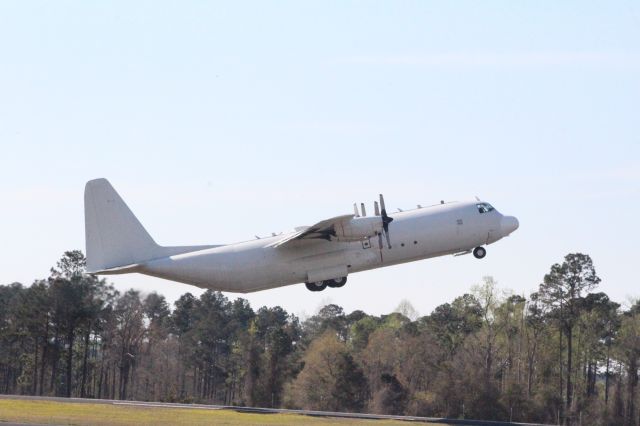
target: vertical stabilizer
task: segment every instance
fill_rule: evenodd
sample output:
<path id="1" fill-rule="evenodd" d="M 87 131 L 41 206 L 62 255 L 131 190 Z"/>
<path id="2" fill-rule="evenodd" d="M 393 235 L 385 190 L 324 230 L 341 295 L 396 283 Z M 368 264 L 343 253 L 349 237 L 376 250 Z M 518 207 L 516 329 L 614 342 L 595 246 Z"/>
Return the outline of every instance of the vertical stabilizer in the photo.
<path id="1" fill-rule="evenodd" d="M 84 195 L 85 213 L 85 227 L 87 266 L 88 273 L 144 262 L 163 255 L 163 248 L 158 246 L 114 189 L 106 179 L 96 179 L 87 182 Z"/>

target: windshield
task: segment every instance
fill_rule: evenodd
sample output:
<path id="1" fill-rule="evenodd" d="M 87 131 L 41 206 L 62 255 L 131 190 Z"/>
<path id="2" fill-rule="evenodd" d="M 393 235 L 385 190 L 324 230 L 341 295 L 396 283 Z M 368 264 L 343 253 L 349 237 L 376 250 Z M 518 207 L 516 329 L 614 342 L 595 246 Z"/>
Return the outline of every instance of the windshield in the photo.
<path id="1" fill-rule="evenodd" d="M 488 203 L 479 203 L 476 205 L 479 212 L 480 213 L 486 213 L 494 210 L 493 206 L 492 206 Z"/>

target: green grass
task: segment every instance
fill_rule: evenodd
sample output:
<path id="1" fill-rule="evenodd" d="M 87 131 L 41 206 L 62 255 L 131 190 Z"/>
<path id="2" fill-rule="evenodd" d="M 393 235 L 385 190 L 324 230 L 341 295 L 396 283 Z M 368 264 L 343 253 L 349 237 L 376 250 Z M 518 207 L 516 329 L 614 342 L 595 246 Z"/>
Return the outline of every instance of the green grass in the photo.
<path id="1" fill-rule="evenodd" d="M 17 422 L 47 424 L 92 425 L 209 425 L 297 425 L 301 424 L 324 425 L 354 424 L 359 425 L 398 425 L 407 426 L 408 422 L 380 420 L 367 420 L 332 418 L 322 418 L 292 414 L 267 414 L 241 413 L 231 410 L 212 410 L 192 408 L 154 408 L 120 405 L 81 403 L 11 399 L 0 399 L 0 422 Z"/>

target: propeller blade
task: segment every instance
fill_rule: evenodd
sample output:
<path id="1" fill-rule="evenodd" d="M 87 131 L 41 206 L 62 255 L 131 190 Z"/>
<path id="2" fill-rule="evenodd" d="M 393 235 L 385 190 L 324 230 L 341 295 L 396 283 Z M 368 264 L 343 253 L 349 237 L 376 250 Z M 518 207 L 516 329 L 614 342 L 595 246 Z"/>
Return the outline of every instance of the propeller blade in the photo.
<path id="1" fill-rule="evenodd" d="M 375 216 L 380 216 L 380 214 L 379 205 L 377 201 L 374 201 L 374 210 Z"/>
<path id="2" fill-rule="evenodd" d="M 378 233 L 378 237 L 379 249 L 381 250 L 383 246 L 382 235 L 382 233 Z"/>
<path id="3" fill-rule="evenodd" d="M 390 241 L 389 229 L 389 225 L 390 221 L 385 221 L 383 216 L 383 232 L 385 235 L 385 236 L 389 250 L 390 249 L 392 248 Z M 392 218 L 387 218 L 390 219 Z"/>
<path id="4" fill-rule="evenodd" d="M 391 249 L 392 247 L 390 241 L 389 229 L 389 225 L 393 220 L 393 218 L 389 217 L 387 214 L 383 196 L 384 195 L 380 194 L 380 199 L 381 213 L 382 219 L 383 229 L 387 242 L 388 248 Z"/>
<path id="5" fill-rule="evenodd" d="M 354 209 L 354 213 L 355 217 L 360 217 L 357 206 L 357 203 L 354 203 L 353 205 Z"/>
<path id="6" fill-rule="evenodd" d="M 361 203 L 361 208 L 363 218 L 364 217 L 366 217 L 365 203 Z"/>

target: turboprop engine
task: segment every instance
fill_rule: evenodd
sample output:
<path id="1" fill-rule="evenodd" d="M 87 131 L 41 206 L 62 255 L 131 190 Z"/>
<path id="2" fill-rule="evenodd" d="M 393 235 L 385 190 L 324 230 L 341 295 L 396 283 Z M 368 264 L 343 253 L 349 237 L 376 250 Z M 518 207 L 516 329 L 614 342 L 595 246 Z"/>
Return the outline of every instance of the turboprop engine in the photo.
<path id="1" fill-rule="evenodd" d="M 335 226 L 336 239 L 340 241 L 358 241 L 381 234 L 383 229 L 383 224 L 381 218 L 373 216 L 374 217 L 355 217 L 347 221 L 344 221 Z"/>
<path id="2" fill-rule="evenodd" d="M 379 247 L 382 247 L 382 235 L 385 235 L 389 249 L 391 249 L 391 245 L 389 233 L 389 224 L 394 220 L 387 214 L 383 197 L 380 193 L 380 203 L 374 202 L 374 217 L 366 217 L 365 203 L 361 203 L 362 216 L 361 217 L 356 204 L 354 204 L 354 216 L 351 220 L 345 221 L 335 227 L 335 237 L 340 241 L 358 241 L 378 235 Z"/>

